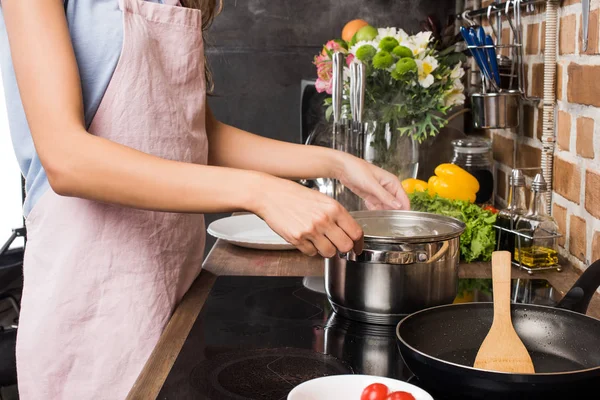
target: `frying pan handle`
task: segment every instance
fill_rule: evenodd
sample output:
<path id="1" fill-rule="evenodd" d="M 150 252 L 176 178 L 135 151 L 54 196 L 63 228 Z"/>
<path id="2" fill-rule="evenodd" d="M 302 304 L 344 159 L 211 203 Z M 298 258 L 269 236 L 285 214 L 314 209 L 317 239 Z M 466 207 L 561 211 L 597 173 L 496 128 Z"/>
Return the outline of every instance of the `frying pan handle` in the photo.
<path id="1" fill-rule="evenodd" d="M 556 307 L 571 310 L 582 314 L 586 314 L 590 302 L 594 294 L 600 285 L 600 260 L 597 260 L 587 268 L 571 288 L 559 302 Z"/>

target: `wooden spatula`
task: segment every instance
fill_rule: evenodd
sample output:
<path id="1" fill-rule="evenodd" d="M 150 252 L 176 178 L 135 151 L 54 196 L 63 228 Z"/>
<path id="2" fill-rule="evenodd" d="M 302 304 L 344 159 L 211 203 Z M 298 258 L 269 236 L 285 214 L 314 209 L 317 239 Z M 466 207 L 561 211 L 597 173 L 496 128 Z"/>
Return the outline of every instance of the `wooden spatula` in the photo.
<path id="1" fill-rule="evenodd" d="M 514 329 L 512 322 L 510 310 L 511 276 L 511 253 L 507 251 L 497 251 L 492 253 L 493 306 L 494 311 L 492 325 L 478 352 L 474 364 L 474 368 L 513 373 L 536 373 L 530 356 L 523 343 Z"/>

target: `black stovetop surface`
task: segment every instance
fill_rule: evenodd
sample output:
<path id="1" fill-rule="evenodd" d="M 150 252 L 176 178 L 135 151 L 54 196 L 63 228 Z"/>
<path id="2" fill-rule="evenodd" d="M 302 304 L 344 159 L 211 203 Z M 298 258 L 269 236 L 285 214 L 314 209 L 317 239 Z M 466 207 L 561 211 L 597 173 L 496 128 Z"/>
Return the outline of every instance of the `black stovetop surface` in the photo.
<path id="1" fill-rule="evenodd" d="M 371 325 L 348 320 L 334 313 L 323 291 L 321 278 L 223 276 L 217 278 L 205 304 L 193 326 L 157 398 L 173 400 L 193 399 L 204 400 L 285 400 L 293 387 L 305 381 L 321 376 L 352 373 L 385 376 L 403 380 L 421 386 L 402 361 L 395 339 L 395 326 Z M 546 280 L 540 279 L 513 280 L 513 298 L 514 302 L 553 305 L 562 297 Z M 466 294 L 456 301 L 491 301 L 491 279 L 460 279 L 459 291 Z M 437 400 L 446 397 L 434 394 Z"/>

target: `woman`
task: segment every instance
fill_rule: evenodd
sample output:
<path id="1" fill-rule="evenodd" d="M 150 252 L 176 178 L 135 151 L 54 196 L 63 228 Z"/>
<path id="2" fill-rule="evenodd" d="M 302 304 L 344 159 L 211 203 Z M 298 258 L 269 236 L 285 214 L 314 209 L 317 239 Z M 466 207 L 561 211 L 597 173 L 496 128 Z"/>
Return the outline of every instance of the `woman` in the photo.
<path id="1" fill-rule="evenodd" d="M 17 345 L 17 366 L 21 399 L 124 399 L 154 347 L 173 310 L 200 271 L 205 240 L 204 213 L 245 210 L 259 215 L 279 234 L 307 255 L 333 256 L 336 250 L 348 251 L 362 238 L 361 228 L 340 205 L 328 197 L 294 183 L 289 179 L 325 177 L 337 178 L 363 198 L 370 208 L 408 208 L 407 198 L 395 176 L 354 157 L 325 148 L 296 145 L 263 138 L 216 121 L 204 99 L 211 80 L 205 70 L 202 35 L 220 6 L 216 0 L 181 0 L 181 4 L 165 0 L 1 0 L 0 55 L 13 143 L 28 187 L 24 210 L 29 235 L 24 264 L 24 285 Z"/>

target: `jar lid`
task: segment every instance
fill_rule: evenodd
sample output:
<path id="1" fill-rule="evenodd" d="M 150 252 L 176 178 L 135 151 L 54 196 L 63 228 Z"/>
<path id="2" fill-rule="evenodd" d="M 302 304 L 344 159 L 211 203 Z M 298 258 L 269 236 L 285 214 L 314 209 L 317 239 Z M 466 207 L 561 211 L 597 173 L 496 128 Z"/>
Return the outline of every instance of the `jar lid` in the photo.
<path id="1" fill-rule="evenodd" d="M 454 148 L 454 151 L 460 153 L 468 153 L 472 154 L 477 153 L 487 153 L 491 148 L 491 141 L 483 138 L 477 137 L 470 137 L 468 138 L 456 139 L 451 142 Z"/>
<path id="2" fill-rule="evenodd" d="M 455 218 L 425 212 L 396 210 L 378 210 L 374 211 L 362 211 L 350 212 L 364 232 L 364 239 L 366 243 L 416 243 L 433 242 L 452 239 L 461 235 L 467 226 L 463 222 Z"/>

